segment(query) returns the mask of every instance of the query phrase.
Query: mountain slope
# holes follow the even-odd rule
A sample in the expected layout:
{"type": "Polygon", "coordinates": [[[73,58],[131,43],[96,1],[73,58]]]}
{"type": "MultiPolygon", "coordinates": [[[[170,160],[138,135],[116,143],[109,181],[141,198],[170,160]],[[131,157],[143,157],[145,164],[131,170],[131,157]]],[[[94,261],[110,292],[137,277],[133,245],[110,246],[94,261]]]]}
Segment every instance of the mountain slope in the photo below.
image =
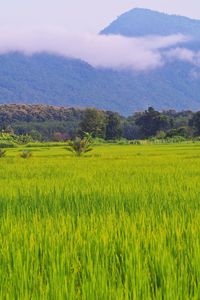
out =
{"type": "Polygon", "coordinates": [[[199,82],[199,78],[193,78],[190,69],[195,73],[195,68],[190,66],[190,64],[176,63],[169,64],[164,70],[160,69],[145,73],[136,74],[130,71],[117,72],[110,70],[98,70],[85,63],[78,60],[71,60],[58,56],[46,54],[39,54],[28,57],[18,53],[14,53],[0,56],[0,103],[43,103],[48,104],[84,107],[91,106],[108,110],[114,110],[126,115],[130,114],[134,111],[143,109],[150,105],[154,106],[158,109],[198,109],[200,101],[199,82]]]}
{"type": "Polygon", "coordinates": [[[123,14],[109,25],[108,27],[101,31],[101,34],[119,34],[125,36],[131,37],[135,36],[137,37],[151,35],[156,35],[163,36],[176,34],[180,33],[186,35],[192,36],[200,39],[200,20],[195,20],[185,17],[174,15],[170,15],[153,11],[152,10],[136,8],[123,14]]]}

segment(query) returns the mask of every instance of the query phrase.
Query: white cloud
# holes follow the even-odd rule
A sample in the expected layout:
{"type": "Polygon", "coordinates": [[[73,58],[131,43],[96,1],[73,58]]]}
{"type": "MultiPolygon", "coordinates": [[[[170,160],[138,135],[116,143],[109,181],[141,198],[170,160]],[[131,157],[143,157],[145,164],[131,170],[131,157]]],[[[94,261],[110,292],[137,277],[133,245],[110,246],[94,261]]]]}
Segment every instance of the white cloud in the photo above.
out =
{"type": "Polygon", "coordinates": [[[199,80],[200,78],[200,72],[196,70],[192,70],[190,73],[191,78],[197,80],[199,80]]]}
{"type": "Polygon", "coordinates": [[[194,51],[184,48],[177,47],[177,48],[172,49],[165,53],[166,58],[170,59],[171,60],[179,60],[183,61],[188,62],[197,66],[199,66],[200,64],[200,51],[194,51]]]}
{"type": "MultiPolygon", "coordinates": [[[[182,35],[175,35],[163,37],[128,38],[121,36],[88,35],[70,35],[61,30],[53,29],[43,32],[37,30],[30,32],[13,32],[9,30],[0,31],[0,53],[4,53],[12,51],[18,51],[23,52],[29,55],[39,52],[50,52],[69,57],[80,59],[87,62],[93,66],[96,67],[119,69],[129,68],[138,71],[153,69],[162,66],[165,62],[163,58],[162,51],[171,46],[186,42],[188,38],[182,35]]],[[[172,51],[170,55],[175,58],[178,54],[179,50],[175,50],[173,54],[172,51]]],[[[189,60],[191,54],[185,52],[184,57],[187,56],[189,60]]]]}

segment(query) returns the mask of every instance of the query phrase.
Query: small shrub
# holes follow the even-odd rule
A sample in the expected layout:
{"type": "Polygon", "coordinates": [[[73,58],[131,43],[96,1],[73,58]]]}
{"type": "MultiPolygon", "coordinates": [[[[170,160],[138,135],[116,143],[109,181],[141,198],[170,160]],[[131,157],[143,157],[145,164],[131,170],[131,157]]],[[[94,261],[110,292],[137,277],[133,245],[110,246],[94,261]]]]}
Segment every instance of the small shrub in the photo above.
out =
{"type": "Polygon", "coordinates": [[[161,140],[164,139],[165,139],[166,135],[166,133],[165,132],[161,130],[162,131],[157,132],[156,137],[156,138],[161,140]]]}
{"type": "Polygon", "coordinates": [[[27,159],[31,157],[32,155],[31,151],[27,150],[22,150],[21,154],[20,155],[21,158],[27,159]]]}
{"type": "Polygon", "coordinates": [[[18,137],[17,135],[15,139],[18,144],[22,145],[26,144],[30,142],[32,142],[32,137],[26,134],[24,135],[20,135],[18,137]]]}
{"type": "Polygon", "coordinates": [[[0,149],[0,158],[7,156],[6,155],[6,151],[2,149],[0,149]]]}
{"type": "Polygon", "coordinates": [[[93,145],[100,145],[105,144],[105,140],[101,138],[96,138],[94,139],[93,140],[93,145]]]}
{"type": "Polygon", "coordinates": [[[128,143],[131,145],[141,145],[142,144],[140,140],[132,140],[128,143]]]}
{"type": "Polygon", "coordinates": [[[127,139],[123,138],[119,139],[121,140],[116,140],[115,143],[119,145],[128,145],[129,143],[127,139]]]}
{"type": "Polygon", "coordinates": [[[172,138],[167,138],[166,140],[170,143],[179,143],[187,141],[186,140],[186,138],[182,136],[175,136],[172,138]]]}

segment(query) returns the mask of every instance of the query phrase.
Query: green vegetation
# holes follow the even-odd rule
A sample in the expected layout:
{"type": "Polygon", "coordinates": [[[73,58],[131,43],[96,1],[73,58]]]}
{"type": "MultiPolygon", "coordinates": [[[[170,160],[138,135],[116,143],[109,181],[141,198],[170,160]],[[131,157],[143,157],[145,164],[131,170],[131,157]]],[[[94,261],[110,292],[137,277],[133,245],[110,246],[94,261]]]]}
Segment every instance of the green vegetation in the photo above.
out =
{"type": "Polygon", "coordinates": [[[32,156],[32,152],[28,150],[22,150],[20,154],[20,157],[24,159],[27,159],[31,157],[32,156]]]}
{"type": "Polygon", "coordinates": [[[34,156],[29,160],[22,160],[19,156],[21,148],[8,149],[6,157],[0,161],[0,242],[1,246],[0,257],[0,299],[100,299],[104,300],[149,299],[200,299],[200,200],[199,196],[200,184],[199,178],[200,168],[200,143],[189,144],[163,145],[109,145],[94,147],[94,151],[80,158],[66,152],[65,146],[33,148],[34,156]]]}
{"type": "Polygon", "coordinates": [[[89,133],[85,133],[84,137],[82,139],[77,137],[74,141],[70,141],[68,144],[67,150],[73,153],[77,156],[82,156],[82,155],[92,151],[92,146],[91,148],[93,141],[92,142],[92,137],[89,133]]]}
{"type": "Polygon", "coordinates": [[[187,140],[193,140],[200,136],[200,112],[195,113],[188,111],[177,112],[173,110],[159,112],[150,106],[145,112],[137,112],[126,118],[114,112],[98,110],[94,108],[79,109],[38,105],[16,105],[0,105],[0,129],[2,133],[0,135],[0,148],[14,147],[18,144],[25,144],[33,141],[46,142],[65,142],[68,140],[73,140],[77,137],[82,138],[85,132],[91,133],[94,138],[108,141],[125,140],[133,140],[150,139],[154,138],[164,140],[181,138],[187,140]]]}

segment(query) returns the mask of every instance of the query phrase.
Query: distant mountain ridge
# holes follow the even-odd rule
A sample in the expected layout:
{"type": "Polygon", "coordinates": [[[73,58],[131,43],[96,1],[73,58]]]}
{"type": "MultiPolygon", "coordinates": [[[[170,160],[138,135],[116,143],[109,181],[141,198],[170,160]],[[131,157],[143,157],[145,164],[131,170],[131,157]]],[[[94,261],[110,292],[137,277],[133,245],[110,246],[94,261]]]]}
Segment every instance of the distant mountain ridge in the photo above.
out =
{"type": "MultiPolygon", "coordinates": [[[[145,109],[149,106],[153,106],[157,109],[172,109],[183,110],[187,109],[196,110],[200,110],[200,67],[189,62],[179,60],[167,63],[164,67],[147,72],[117,71],[106,69],[97,69],[82,61],[63,57],[56,55],[45,53],[36,54],[31,56],[27,56],[19,53],[0,54],[0,103],[4,104],[9,103],[22,103],[33,104],[37,103],[55,105],[82,107],[96,107],[100,109],[113,110],[125,115],[129,115],[133,112],[145,109]]],[[[196,51],[200,51],[200,21],[178,16],[173,16],[142,9],[135,9],[126,13],[121,16],[101,32],[101,34],[119,34],[127,36],[168,35],[180,33],[193,36],[194,40],[183,46],[196,51]]]]}
{"type": "Polygon", "coordinates": [[[135,8],[123,14],[114,21],[107,27],[100,32],[100,34],[118,34],[129,37],[138,37],[150,35],[155,35],[164,36],[177,34],[182,33],[180,34],[192,36],[200,39],[200,20],[196,20],[188,18],[183,16],[171,15],[150,10],[146,9],[135,8]]]}

